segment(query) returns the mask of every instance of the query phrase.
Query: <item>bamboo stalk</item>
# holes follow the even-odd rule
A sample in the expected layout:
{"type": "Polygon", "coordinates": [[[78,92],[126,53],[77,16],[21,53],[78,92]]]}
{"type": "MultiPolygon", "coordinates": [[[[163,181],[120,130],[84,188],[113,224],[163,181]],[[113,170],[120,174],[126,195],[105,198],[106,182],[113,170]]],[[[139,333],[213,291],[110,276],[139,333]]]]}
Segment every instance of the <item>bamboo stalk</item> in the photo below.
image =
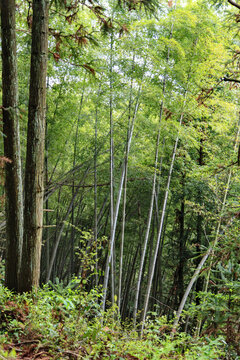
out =
{"type": "MultiPolygon", "coordinates": [[[[220,230],[223,216],[226,204],[227,196],[229,191],[232,174],[232,168],[230,168],[229,171],[227,182],[225,189],[224,194],[222,205],[220,213],[219,220],[216,227],[216,232],[215,237],[213,242],[208,249],[206,253],[199,264],[194,273],[185,292],[178,310],[176,316],[173,326],[172,331],[175,331],[179,322],[184,307],[189,294],[195,281],[196,281],[201,270],[208,257],[211,255],[211,260],[205,287],[205,291],[207,291],[210,278],[211,269],[213,264],[214,249],[215,249],[218,243],[220,230]]],[[[234,146],[234,152],[236,153],[238,148],[240,131],[240,121],[239,119],[235,143],[234,146]]],[[[199,323],[198,326],[197,333],[201,332],[200,331],[201,323],[199,323]]]]}

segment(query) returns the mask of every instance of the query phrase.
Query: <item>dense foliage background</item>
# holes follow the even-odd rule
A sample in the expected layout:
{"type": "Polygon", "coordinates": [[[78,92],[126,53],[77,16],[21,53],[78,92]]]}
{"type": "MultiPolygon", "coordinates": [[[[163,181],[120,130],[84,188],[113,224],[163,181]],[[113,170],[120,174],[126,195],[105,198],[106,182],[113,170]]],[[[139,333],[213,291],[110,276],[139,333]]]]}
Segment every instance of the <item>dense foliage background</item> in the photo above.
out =
{"type": "MultiPolygon", "coordinates": [[[[66,1],[61,4],[52,2],[50,10],[49,31],[49,58],[47,82],[47,107],[46,126],[44,220],[41,267],[41,284],[52,284],[36,295],[37,299],[26,296],[17,300],[2,287],[1,311],[11,312],[11,316],[1,314],[0,332],[7,332],[21,342],[21,320],[13,312],[23,307],[23,317],[39,328],[30,331],[40,332],[43,340],[60,336],[61,347],[64,338],[68,347],[76,348],[76,343],[83,341],[84,358],[130,358],[144,358],[233,359],[240,357],[239,340],[239,246],[239,168],[240,164],[239,131],[239,64],[238,9],[224,4],[210,4],[206,1],[188,2],[162,2],[150,8],[130,2],[105,1],[100,5],[94,1],[84,2],[66,1]],[[141,345],[130,342],[127,351],[121,355],[122,340],[111,350],[106,350],[106,341],[112,344],[120,333],[121,323],[133,321],[135,325],[146,321],[143,336],[149,347],[156,346],[153,354],[129,349],[141,345]],[[211,251],[188,295],[178,328],[181,333],[172,343],[172,323],[191,278],[211,245],[211,251]],[[198,339],[184,350],[178,342],[189,343],[189,334],[198,339]],[[98,340],[105,345],[97,350],[89,342],[98,340]],[[17,333],[11,333],[10,326],[14,327],[13,321],[17,321],[17,333]],[[93,305],[85,304],[85,296],[93,305]]],[[[31,32],[31,1],[20,1],[17,6],[17,25],[19,89],[19,105],[22,149],[21,158],[25,159],[31,32]]],[[[5,252],[5,217],[1,211],[0,260],[4,264],[5,252]]],[[[63,352],[61,358],[79,356],[63,352]]]]}

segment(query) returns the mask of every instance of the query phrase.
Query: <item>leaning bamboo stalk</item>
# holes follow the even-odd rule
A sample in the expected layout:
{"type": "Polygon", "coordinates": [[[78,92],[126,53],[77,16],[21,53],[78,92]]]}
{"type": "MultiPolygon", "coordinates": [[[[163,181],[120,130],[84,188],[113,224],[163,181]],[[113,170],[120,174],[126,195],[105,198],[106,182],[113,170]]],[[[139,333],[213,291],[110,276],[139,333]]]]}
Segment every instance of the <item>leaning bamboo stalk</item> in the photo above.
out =
{"type": "MultiPolygon", "coordinates": [[[[181,114],[179,120],[179,128],[174,147],[170,166],[168,176],[163,205],[160,223],[157,236],[157,240],[154,255],[150,273],[148,280],[147,289],[145,296],[143,311],[141,321],[142,319],[141,330],[141,336],[142,336],[145,324],[146,315],[147,313],[150,295],[155,267],[158,254],[159,247],[162,235],[164,222],[165,218],[167,204],[170,186],[173,169],[179,140],[179,134],[182,123],[185,108],[187,99],[188,88],[192,69],[192,64],[191,62],[188,74],[186,84],[186,88],[183,95],[183,101],[181,114]]],[[[193,50],[194,52],[198,39],[197,37],[193,44],[193,50]]]]}
{"type": "Polygon", "coordinates": [[[155,160],[155,164],[153,181],[152,190],[151,200],[150,205],[148,217],[147,227],[145,235],[143,247],[141,256],[139,272],[137,281],[136,294],[134,303],[134,307],[133,318],[134,326],[136,326],[137,312],[139,299],[141,280],[142,280],[143,268],[146,255],[147,246],[149,237],[150,230],[152,219],[153,207],[155,194],[156,184],[157,173],[158,155],[159,150],[160,134],[160,126],[162,117],[163,109],[163,100],[161,103],[160,117],[159,126],[156,145],[155,160]]]}
{"type": "MultiPolygon", "coordinates": [[[[210,278],[211,269],[213,264],[214,249],[215,249],[218,243],[220,230],[225,208],[231,180],[232,174],[232,168],[230,168],[229,171],[227,182],[225,189],[222,205],[220,213],[219,220],[216,227],[216,232],[214,240],[203,257],[201,261],[195,271],[193,275],[185,292],[177,312],[175,320],[173,324],[172,332],[174,332],[178,325],[183,310],[189,294],[195,281],[196,281],[201,270],[208,257],[211,255],[211,260],[205,287],[205,291],[207,291],[210,278]]],[[[238,148],[240,131],[240,120],[239,120],[237,133],[235,142],[234,147],[234,152],[236,153],[238,148]]],[[[200,328],[200,324],[198,324],[198,333],[200,328]]]]}
{"type": "MultiPolygon", "coordinates": [[[[150,293],[152,285],[153,276],[154,274],[157,256],[162,233],[165,216],[170,186],[173,169],[179,140],[179,132],[176,138],[172,156],[170,167],[168,175],[167,185],[166,187],[163,205],[161,218],[157,237],[157,241],[156,245],[152,264],[150,274],[148,281],[146,294],[145,297],[144,305],[142,317],[141,334],[143,333],[144,326],[149,303],[150,293]]],[[[179,120],[179,124],[181,127],[182,123],[183,115],[183,110],[182,112],[179,120]]],[[[186,102],[186,95],[187,91],[185,91],[183,107],[184,109],[186,102]]]]}
{"type": "MultiPolygon", "coordinates": [[[[229,170],[229,172],[227,182],[222,203],[219,220],[216,228],[216,232],[214,240],[212,247],[210,263],[204,288],[204,292],[208,291],[209,282],[210,280],[210,276],[213,264],[214,251],[218,243],[220,230],[224,213],[228,194],[229,191],[232,174],[232,166],[229,170]]],[[[238,128],[235,141],[234,148],[234,153],[236,153],[238,149],[238,141],[240,130],[240,120],[239,118],[238,128]]],[[[199,335],[201,327],[202,321],[200,320],[197,325],[197,327],[196,334],[199,335]]]]}
{"type": "Polygon", "coordinates": [[[95,253],[95,279],[96,287],[98,284],[98,248],[97,244],[98,228],[98,220],[97,207],[98,203],[97,182],[98,178],[97,169],[97,150],[98,130],[98,110],[101,87],[101,83],[99,86],[97,98],[98,98],[95,111],[95,128],[94,149],[94,233],[95,253]]]}
{"type": "MultiPolygon", "coordinates": [[[[152,191],[149,210],[148,216],[147,225],[144,241],[143,248],[140,261],[140,265],[137,282],[136,293],[134,302],[133,319],[134,326],[136,326],[137,314],[139,299],[141,282],[143,273],[143,268],[146,255],[147,246],[149,238],[150,228],[151,226],[153,209],[155,193],[156,193],[157,169],[158,165],[160,136],[161,127],[163,112],[165,98],[166,92],[167,74],[167,70],[165,68],[165,72],[163,82],[163,98],[160,103],[159,121],[158,126],[157,140],[156,143],[155,156],[154,173],[152,187],[152,191]]],[[[173,24],[172,22],[169,38],[172,39],[173,28],[173,24]]],[[[167,65],[169,62],[170,54],[170,50],[168,47],[167,58],[167,65]]]]}
{"type": "MultiPolygon", "coordinates": [[[[111,235],[109,247],[106,264],[105,268],[105,272],[103,288],[103,292],[102,309],[105,310],[106,299],[109,276],[110,264],[113,253],[115,238],[116,229],[118,217],[120,202],[122,193],[123,185],[125,174],[125,168],[124,164],[123,164],[120,182],[117,200],[114,214],[113,229],[111,235]]],[[[139,106],[140,103],[138,98],[135,108],[130,130],[126,153],[129,154],[132,138],[134,127],[135,121],[139,106]]],[[[141,90],[141,86],[140,85],[139,92],[139,99],[140,97],[141,90]]]]}
{"type": "MultiPolygon", "coordinates": [[[[80,101],[77,121],[75,134],[73,150],[73,159],[72,168],[74,169],[76,165],[77,148],[79,133],[79,128],[82,112],[83,101],[84,97],[85,87],[85,83],[86,75],[84,78],[84,82],[80,101]]],[[[70,242],[71,246],[70,251],[70,261],[69,276],[70,278],[73,274],[74,270],[74,252],[75,228],[76,227],[72,226],[71,231],[71,235],[70,242]]],[[[71,219],[72,225],[74,225],[75,217],[75,205],[74,201],[73,201],[71,213],[71,219]]],[[[75,190],[75,178],[73,175],[72,186],[72,198],[74,198],[75,190]]]]}
{"type": "MultiPolygon", "coordinates": [[[[113,32],[111,32],[110,41],[110,54],[109,77],[109,89],[110,93],[109,98],[109,112],[110,134],[110,237],[111,239],[113,235],[114,211],[114,156],[113,123],[113,49],[114,41],[113,32]]],[[[111,272],[112,294],[112,300],[114,303],[114,290],[113,267],[111,267],[112,272],[111,272]]]]}
{"type": "MultiPolygon", "coordinates": [[[[79,187],[77,187],[69,205],[63,220],[53,249],[52,254],[49,265],[49,269],[47,274],[46,281],[47,283],[50,279],[53,267],[54,262],[57,254],[58,247],[60,242],[61,236],[65,226],[65,222],[70,214],[72,209],[72,207],[77,196],[79,191],[79,187]]],[[[88,170],[90,169],[87,169],[83,177],[80,181],[79,184],[83,182],[88,173],[88,170]]]]}
{"type": "MultiPolygon", "coordinates": [[[[125,153],[124,165],[125,167],[124,186],[123,199],[123,205],[122,226],[122,230],[121,237],[120,250],[119,271],[119,276],[118,297],[118,309],[120,315],[121,307],[121,303],[122,283],[123,261],[124,244],[125,234],[126,211],[127,195],[127,182],[128,160],[128,155],[126,151],[129,137],[129,133],[130,129],[131,121],[130,122],[131,117],[131,113],[133,101],[132,96],[133,98],[133,78],[132,76],[131,81],[130,92],[128,110],[129,110],[128,119],[128,126],[127,137],[125,153]]],[[[132,64],[132,74],[134,69],[135,61],[135,53],[133,53],[132,64]]]]}
{"type": "Polygon", "coordinates": [[[120,246],[120,253],[119,272],[119,279],[118,298],[118,310],[120,314],[121,308],[121,303],[122,287],[122,283],[123,263],[123,254],[124,248],[125,230],[126,212],[126,208],[127,188],[127,159],[124,164],[125,168],[124,187],[123,202],[123,206],[122,225],[121,243],[120,246]]]}

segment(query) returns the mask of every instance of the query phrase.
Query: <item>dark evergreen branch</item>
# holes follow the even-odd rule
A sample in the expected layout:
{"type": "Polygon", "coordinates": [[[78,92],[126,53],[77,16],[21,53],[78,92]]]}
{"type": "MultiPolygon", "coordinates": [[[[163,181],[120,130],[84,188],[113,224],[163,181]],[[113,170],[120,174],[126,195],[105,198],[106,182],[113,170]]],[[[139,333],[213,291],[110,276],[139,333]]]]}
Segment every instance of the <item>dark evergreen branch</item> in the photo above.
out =
{"type": "Polygon", "coordinates": [[[221,80],[231,82],[240,83],[240,80],[231,78],[223,77],[223,79],[221,80]]]}
{"type": "Polygon", "coordinates": [[[228,0],[229,3],[235,7],[239,9],[240,9],[240,4],[239,4],[232,0],[228,0]]]}

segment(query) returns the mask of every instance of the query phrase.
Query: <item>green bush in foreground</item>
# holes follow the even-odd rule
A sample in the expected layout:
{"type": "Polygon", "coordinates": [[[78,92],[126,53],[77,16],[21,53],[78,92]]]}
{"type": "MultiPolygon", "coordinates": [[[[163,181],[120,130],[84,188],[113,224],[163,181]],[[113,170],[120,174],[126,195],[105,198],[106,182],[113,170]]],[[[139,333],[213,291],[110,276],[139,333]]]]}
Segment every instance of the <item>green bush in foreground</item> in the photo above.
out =
{"type": "Polygon", "coordinates": [[[139,339],[137,332],[129,325],[122,325],[117,314],[117,308],[114,306],[104,313],[101,312],[100,303],[101,293],[95,289],[88,293],[79,288],[77,282],[73,281],[66,288],[61,284],[47,286],[31,294],[15,295],[0,285],[0,349],[0,359],[10,359],[27,357],[40,359],[47,356],[54,359],[160,359],[196,359],[200,360],[209,359],[226,359],[224,352],[225,344],[222,338],[192,338],[184,333],[171,335],[171,326],[164,317],[151,316],[152,319],[148,318],[142,339],[139,339]]]}

